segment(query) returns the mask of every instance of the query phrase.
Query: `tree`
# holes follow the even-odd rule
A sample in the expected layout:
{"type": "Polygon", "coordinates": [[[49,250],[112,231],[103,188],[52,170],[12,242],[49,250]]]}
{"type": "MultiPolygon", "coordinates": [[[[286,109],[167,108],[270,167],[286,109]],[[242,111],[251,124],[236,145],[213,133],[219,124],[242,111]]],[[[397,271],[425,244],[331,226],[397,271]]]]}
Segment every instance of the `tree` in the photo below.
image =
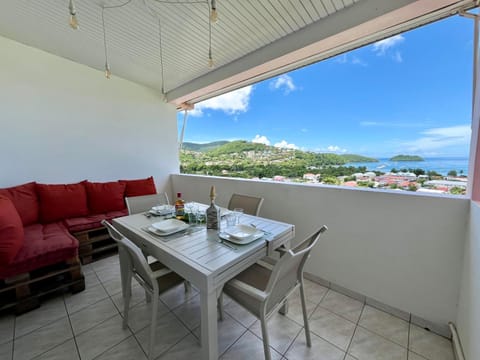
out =
{"type": "Polygon", "coordinates": [[[455,170],[450,170],[447,175],[453,177],[457,177],[457,171],[455,170]]]}
{"type": "Polygon", "coordinates": [[[450,189],[450,193],[456,195],[463,195],[467,192],[466,191],[464,188],[455,186],[450,189]]]}

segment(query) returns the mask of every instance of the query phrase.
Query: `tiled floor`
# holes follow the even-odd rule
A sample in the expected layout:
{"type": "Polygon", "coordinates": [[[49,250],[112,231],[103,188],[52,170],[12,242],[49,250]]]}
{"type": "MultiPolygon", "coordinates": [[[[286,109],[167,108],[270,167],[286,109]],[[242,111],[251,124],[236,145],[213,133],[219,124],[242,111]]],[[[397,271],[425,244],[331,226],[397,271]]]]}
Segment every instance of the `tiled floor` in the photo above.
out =
{"type": "MultiPolygon", "coordinates": [[[[0,317],[0,359],[26,360],[31,359],[96,359],[135,360],[146,359],[145,353],[148,341],[150,310],[145,301],[144,293],[139,285],[134,286],[129,330],[122,330],[122,300],[119,273],[118,257],[114,256],[84,267],[87,290],[75,295],[67,294],[44,302],[40,308],[20,316],[6,315],[0,317]]],[[[358,360],[454,360],[450,341],[360,302],[311,282],[307,281],[307,305],[312,335],[312,348],[306,348],[300,302],[298,294],[293,295],[287,317],[278,314],[274,315],[269,322],[273,359],[358,360]]],[[[161,296],[155,352],[158,359],[197,359],[199,355],[199,293],[194,290],[186,295],[182,285],[161,296]]],[[[225,320],[219,323],[219,351],[222,359],[263,359],[263,349],[259,322],[251,315],[233,301],[225,299],[225,320]]]]}

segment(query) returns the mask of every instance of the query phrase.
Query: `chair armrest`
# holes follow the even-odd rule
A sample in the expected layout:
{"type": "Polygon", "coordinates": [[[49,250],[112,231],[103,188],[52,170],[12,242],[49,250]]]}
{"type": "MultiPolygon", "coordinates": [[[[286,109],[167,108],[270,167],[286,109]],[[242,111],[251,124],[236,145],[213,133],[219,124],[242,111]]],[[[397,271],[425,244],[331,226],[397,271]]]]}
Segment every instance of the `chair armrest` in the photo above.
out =
{"type": "Polygon", "coordinates": [[[266,300],[267,296],[265,292],[258,289],[248,284],[236,279],[233,279],[228,282],[228,285],[241,291],[251,296],[260,301],[262,301],[266,300]]]}
{"type": "Polygon", "coordinates": [[[270,257],[265,257],[258,261],[257,262],[258,265],[271,271],[272,271],[277,262],[277,260],[270,257]]]}
{"type": "Polygon", "coordinates": [[[275,249],[275,251],[277,251],[283,254],[289,251],[290,250],[286,249],[282,244],[282,246],[275,249]]]}

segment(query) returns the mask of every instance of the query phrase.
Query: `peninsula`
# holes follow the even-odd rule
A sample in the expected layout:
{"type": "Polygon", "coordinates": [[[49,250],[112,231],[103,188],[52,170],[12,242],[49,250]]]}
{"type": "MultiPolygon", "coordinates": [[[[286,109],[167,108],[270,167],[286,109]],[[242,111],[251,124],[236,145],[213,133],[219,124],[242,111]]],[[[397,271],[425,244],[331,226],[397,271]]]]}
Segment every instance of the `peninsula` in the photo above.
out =
{"type": "Polygon", "coordinates": [[[416,155],[397,155],[389,159],[391,161],[423,161],[425,160],[421,157],[416,155]]]}

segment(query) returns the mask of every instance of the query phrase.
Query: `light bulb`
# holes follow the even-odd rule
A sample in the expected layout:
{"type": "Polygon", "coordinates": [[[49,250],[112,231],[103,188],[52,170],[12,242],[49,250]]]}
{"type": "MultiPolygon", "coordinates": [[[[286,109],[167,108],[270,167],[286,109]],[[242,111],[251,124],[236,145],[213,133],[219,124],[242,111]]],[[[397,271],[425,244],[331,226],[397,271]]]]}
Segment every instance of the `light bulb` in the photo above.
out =
{"type": "Polygon", "coordinates": [[[111,77],[111,72],[108,62],[106,62],[105,65],[105,77],[108,79],[112,78],[111,77]]]}
{"type": "Polygon", "coordinates": [[[210,16],[210,20],[212,23],[216,23],[218,20],[218,14],[216,8],[212,8],[210,16]]]}
{"type": "Polygon", "coordinates": [[[78,20],[76,16],[76,12],[73,0],[70,0],[69,3],[69,11],[70,15],[69,24],[72,29],[77,30],[79,26],[78,20]]]}
{"type": "Polygon", "coordinates": [[[76,14],[71,14],[70,17],[69,24],[72,29],[77,30],[79,26],[78,20],[76,16],[76,14]]]}
{"type": "Polygon", "coordinates": [[[208,61],[208,66],[209,68],[213,68],[215,65],[215,64],[212,58],[210,57],[208,61]]]}

